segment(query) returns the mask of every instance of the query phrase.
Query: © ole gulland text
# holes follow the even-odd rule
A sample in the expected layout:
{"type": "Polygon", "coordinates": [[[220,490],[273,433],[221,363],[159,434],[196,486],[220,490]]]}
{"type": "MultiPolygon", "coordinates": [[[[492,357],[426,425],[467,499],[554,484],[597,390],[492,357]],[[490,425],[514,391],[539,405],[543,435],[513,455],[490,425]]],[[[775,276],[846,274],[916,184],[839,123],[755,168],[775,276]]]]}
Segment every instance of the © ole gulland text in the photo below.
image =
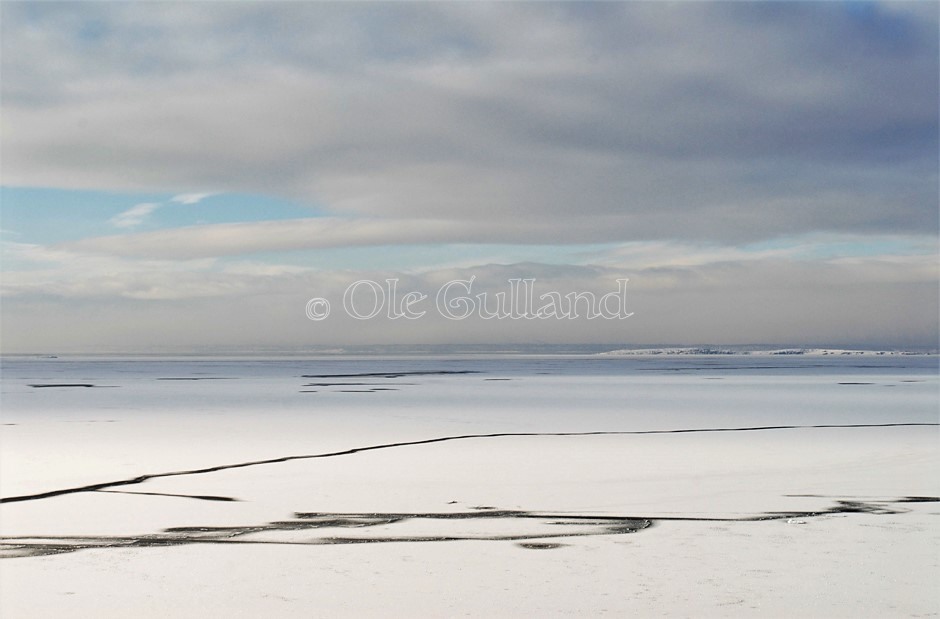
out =
{"type": "MultiPolygon", "coordinates": [[[[450,320],[462,320],[475,316],[484,319],[624,319],[632,316],[634,312],[627,312],[626,286],[628,278],[616,279],[617,289],[601,295],[588,291],[562,293],[558,291],[547,291],[536,296],[535,278],[516,278],[507,280],[507,289],[497,292],[473,292],[476,276],[467,279],[456,279],[447,282],[437,290],[432,303],[429,295],[418,291],[399,292],[397,278],[386,279],[384,285],[372,280],[364,279],[352,283],[345,289],[341,305],[348,316],[360,320],[367,320],[379,317],[394,319],[418,319],[426,315],[431,306],[442,316],[450,320]]],[[[313,297],[306,303],[305,312],[309,320],[320,321],[330,316],[331,304],[325,297],[313,297]]]]}
{"type": "MultiPolygon", "coordinates": [[[[592,292],[569,292],[547,291],[536,296],[535,278],[507,280],[507,289],[499,292],[473,292],[473,286],[476,276],[469,279],[453,279],[439,288],[432,303],[430,296],[416,290],[405,292],[398,291],[398,278],[386,279],[384,285],[369,279],[361,279],[350,284],[343,294],[343,308],[347,315],[358,320],[368,320],[379,317],[417,319],[425,315],[432,304],[440,315],[449,320],[463,320],[475,315],[485,320],[500,319],[548,319],[605,318],[609,320],[629,318],[634,312],[627,312],[626,278],[616,280],[617,289],[602,295],[597,295],[592,292]]],[[[305,313],[310,320],[319,321],[329,317],[331,308],[330,301],[322,297],[315,297],[307,301],[305,313]]]]}

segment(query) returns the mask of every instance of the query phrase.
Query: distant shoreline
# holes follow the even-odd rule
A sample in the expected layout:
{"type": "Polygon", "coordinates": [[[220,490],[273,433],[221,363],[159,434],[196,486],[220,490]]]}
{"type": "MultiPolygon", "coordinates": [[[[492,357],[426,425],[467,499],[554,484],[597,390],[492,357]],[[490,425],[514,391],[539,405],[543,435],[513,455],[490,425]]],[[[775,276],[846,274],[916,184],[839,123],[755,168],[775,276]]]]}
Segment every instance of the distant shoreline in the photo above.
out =
{"type": "Polygon", "coordinates": [[[123,351],[79,351],[16,353],[0,353],[0,359],[27,359],[44,360],[92,358],[191,359],[264,359],[401,357],[406,358],[460,357],[542,357],[601,358],[646,357],[729,357],[855,357],[939,356],[940,350],[925,348],[870,348],[755,346],[678,346],[634,347],[626,345],[530,345],[504,346],[467,345],[417,347],[403,346],[364,346],[332,347],[292,350],[267,349],[123,351]]]}

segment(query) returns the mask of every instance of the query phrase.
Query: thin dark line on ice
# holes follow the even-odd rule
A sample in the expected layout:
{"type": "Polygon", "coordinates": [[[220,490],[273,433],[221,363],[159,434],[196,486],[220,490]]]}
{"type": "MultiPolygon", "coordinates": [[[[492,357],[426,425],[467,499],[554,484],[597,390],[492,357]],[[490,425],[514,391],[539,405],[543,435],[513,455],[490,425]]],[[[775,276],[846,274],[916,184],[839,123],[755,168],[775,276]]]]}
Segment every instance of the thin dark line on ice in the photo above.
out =
{"type": "Polygon", "coordinates": [[[442,370],[440,371],[413,371],[391,372],[378,372],[335,374],[305,374],[300,376],[303,378],[334,379],[361,378],[397,378],[405,376],[451,375],[457,375],[476,374],[481,372],[472,370],[442,370]]]}
{"type": "Polygon", "coordinates": [[[97,492],[134,495],[153,496],[159,496],[179,498],[186,498],[213,501],[232,502],[236,502],[240,500],[228,496],[205,495],[196,495],[154,492],[145,492],[122,490],[100,490],[97,492]]]}
{"type": "Polygon", "coordinates": [[[680,434],[697,433],[740,432],[798,429],[858,428],[903,427],[928,426],[938,427],[940,423],[899,422],[899,423],[865,424],[828,424],[759,426],[728,428],[701,428],[658,430],[568,432],[508,432],[456,435],[359,447],[326,453],[288,456],[188,470],[146,474],[132,478],[56,490],[33,494],[0,498],[0,503],[9,503],[43,499],[72,494],[105,490],[110,488],[134,485],[153,479],[201,474],[299,460],[335,457],[373,451],[403,447],[425,445],[461,440],[512,437],[528,437],[626,435],[680,434]]]}

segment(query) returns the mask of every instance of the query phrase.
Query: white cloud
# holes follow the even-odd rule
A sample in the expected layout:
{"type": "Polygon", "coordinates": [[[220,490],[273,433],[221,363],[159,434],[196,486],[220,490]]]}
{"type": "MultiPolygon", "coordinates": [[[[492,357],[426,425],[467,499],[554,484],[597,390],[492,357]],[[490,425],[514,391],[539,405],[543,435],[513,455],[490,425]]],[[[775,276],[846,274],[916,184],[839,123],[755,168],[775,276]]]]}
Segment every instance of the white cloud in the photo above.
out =
{"type": "Polygon", "coordinates": [[[110,220],[111,225],[120,228],[133,228],[143,223],[156,209],[160,208],[161,203],[141,203],[117,215],[110,220]]]}
{"type": "Polygon", "coordinates": [[[132,234],[90,238],[63,244],[64,249],[89,253],[108,254],[116,256],[167,259],[185,259],[301,249],[456,242],[467,240],[474,234],[476,228],[438,220],[392,220],[325,217],[306,219],[202,225],[132,234]]]}
{"type": "MultiPolygon", "coordinates": [[[[162,203],[140,203],[110,219],[109,222],[112,226],[119,228],[133,228],[138,226],[145,222],[154,211],[164,206],[162,203]]],[[[193,205],[198,203],[208,197],[217,195],[217,192],[203,192],[201,193],[188,193],[176,195],[171,198],[170,202],[183,205],[193,205]]]]}
{"type": "Polygon", "coordinates": [[[214,268],[216,261],[209,259],[181,261],[149,260],[130,260],[118,257],[86,253],[34,244],[5,241],[1,244],[4,269],[1,291],[5,298],[53,297],[63,299],[115,298],[132,298],[160,288],[163,298],[187,298],[197,296],[215,296],[225,289],[205,276],[214,268]],[[199,286],[186,286],[195,278],[199,280],[199,286]]]}
{"type": "Polygon", "coordinates": [[[204,192],[200,193],[190,193],[180,194],[172,197],[170,201],[176,203],[186,205],[192,205],[198,203],[206,198],[218,195],[218,192],[204,192]]]}

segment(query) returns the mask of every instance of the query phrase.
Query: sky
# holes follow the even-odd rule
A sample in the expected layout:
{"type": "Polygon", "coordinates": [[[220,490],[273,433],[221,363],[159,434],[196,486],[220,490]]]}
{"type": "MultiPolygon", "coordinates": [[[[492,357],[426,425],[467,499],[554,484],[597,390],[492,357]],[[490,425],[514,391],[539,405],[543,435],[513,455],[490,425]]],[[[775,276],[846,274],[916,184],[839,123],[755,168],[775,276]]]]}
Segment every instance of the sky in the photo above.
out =
{"type": "Polygon", "coordinates": [[[938,2],[354,2],[2,2],[0,124],[0,333],[3,353],[307,350],[359,345],[515,344],[763,344],[885,347],[938,346],[938,2]],[[618,316],[481,317],[512,295],[513,280],[530,280],[538,305],[573,294],[617,294],[618,316]],[[437,294],[446,288],[477,311],[465,320],[448,318],[437,294]],[[326,299],[331,313],[319,321],[307,316],[310,299],[326,299]],[[391,318],[409,291],[418,317],[391,318]]]}

